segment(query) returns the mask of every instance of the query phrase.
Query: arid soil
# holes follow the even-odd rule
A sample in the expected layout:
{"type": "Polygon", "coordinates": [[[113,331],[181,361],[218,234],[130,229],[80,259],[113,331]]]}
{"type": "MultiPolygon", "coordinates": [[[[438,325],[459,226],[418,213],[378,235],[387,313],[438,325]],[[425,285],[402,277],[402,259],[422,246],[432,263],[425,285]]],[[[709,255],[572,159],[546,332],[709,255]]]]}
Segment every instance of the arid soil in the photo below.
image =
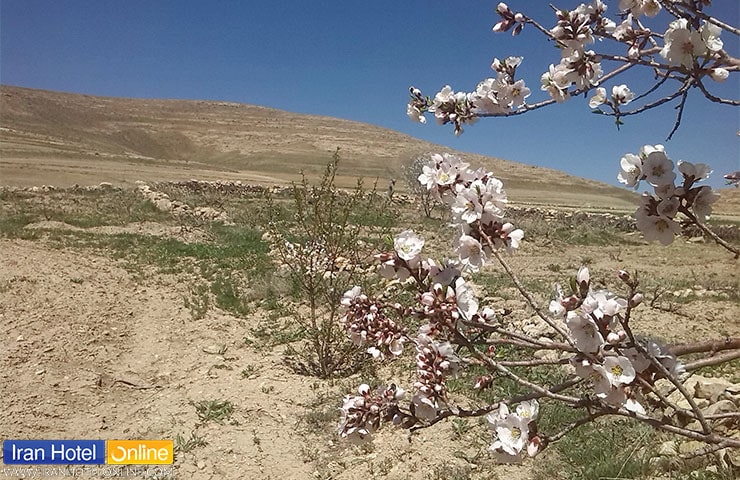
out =
{"type": "MultiPolygon", "coordinates": [[[[214,308],[196,320],[185,306],[191,274],[165,274],[148,267],[132,272],[125,262],[72,246],[59,249],[42,240],[0,240],[0,318],[5,334],[0,341],[1,432],[8,438],[189,438],[194,434],[208,443],[176,455],[176,478],[208,479],[367,478],[411,479],[444,478],[459,468],[472,478],[529,478],[530,465],[498,467],[485,454],[486,427],[479,425],[456,437],[449,422],[421,432],[409,441],[405,432],[386,427],[371,447],[351,447],[339,441],[334,432],[341,396],[351,392],[361,380],[356,377],[334,383],[298,375],[282,364],[281,348],[265,349],[243,342],[266,313],[258,311],[248,317],[237,317],[214,308]],[[193,403],[226,399],[234,405],[234,414],[225,422],[200,422],[193,403]]],[[[659,284],[670,285],[674,278],[691,278],[689,289],[696,300],[676,307],[680,316],[645,307],[635,324],[635,329],[675,342],[740,334],[737,303],[727,293],[738,284],[737,262],[716,246],[679,241],[670,247],[657,250],[646,245],[620,248],[527,245],[509,262],[530,279],[553,278],[552,264],[568,269],[588,260],[595,278],[611,282],[616,268],[638,269],[659,284]]],[[[113,228],[95,227],[98,234],[126,231],[198,241],[197,231],[188,239],[176,230],[152,222],[113,228]]],[[[525,322],[530,316],[512,290],[488,291],[481,287],[479,295],[521,312],[513,316],[525,322]]],[[[76,227],[57,222],[43,222],[26,226],[52,232],[76,227]]],[[[393,369],[382,372],[393,377],[398,373],[393,369]]]]}
{"type": "MultiPolygon", "coordinates": [[[[53,240],[69,230],[94,236],[133,234],[174,239],[184,243],[209,243],[208,225],[185,228],[174,219],[81,227],[37,215],[23,230],[43,233],[36,239],[0,234],[0,404],[0,438],[179,439],[173,476],[148,477],[205,480],[276,479],[450,479],[532,479],[532,462],[519,466],[496,466],[486,451],[491,436],[484,424],[474,421],[462,432],[449,421],[418,432],[409,440],[407,432],[384,427],[373,444],[359,447],[340,442],[335,431],[342,396],[356,391],[362,376],[328,381],[297,374],[283,363],[283,347],[262,346],[254,332],[272,313],[254,305],[249,315],[236,315],[212,306],[199,318],[187,306],[195,280],[193,271],[168,271],[79,244],[53,240]],[[206,421],[198,417],[196,404],[224,400],[235,406],[230,418],[206,421]]],[[[300,169],[317,176],[337,146],[351,171],[339,181],[351,186],[357,174],[384,179],[399,175],[400,160],[435,147],[394,132],[340,120],[291,114],[261,107],[214,102],[115,99],[46,92],[3,86],[0,116],[0,186],[93,185],[103,181],[131,188],[135,180],[236,180],[275,185],[297,179],[300,169]]],[[[667,248],[647,244],[633,233],[625,244],[574,246],[550,238],[526,238],[520,252],[510,259],[512,267],[537,286],[566,281],[585,262],[598,282],[615,285],[618,268],[640,272],[647,298],[659,297],[653,308],[646,301],[633,322],[636,331],[676,343],[740,335],[739,262],[717,245],[682,238],[667,248]]],[[[561,208],[585,207],[620,212],[633,210],[631,192],[508,161],[469,157],[500,172],[512,200],[561,208]]],[[[479,297],[514,311],[510,320],[518,327],[531,328],[533,314],[512,288],[487,287],[483,280],[476,286],[479,297]]],[[[737,190],[727,190],[718,209],[722,215],[737,220],[740,197],[737,190]]],[[[408,375],[395,366],[379,369],[378,376],[410,386],[408,375]]],[[[12,217],[13,206],[0,200],[0,222],[12,217]]],[[[537,298],[544,305],[551,294],[538,291],[537,298]]],[[[486,273],[495,276],[501,272],[493,265],[486,273]]]]}

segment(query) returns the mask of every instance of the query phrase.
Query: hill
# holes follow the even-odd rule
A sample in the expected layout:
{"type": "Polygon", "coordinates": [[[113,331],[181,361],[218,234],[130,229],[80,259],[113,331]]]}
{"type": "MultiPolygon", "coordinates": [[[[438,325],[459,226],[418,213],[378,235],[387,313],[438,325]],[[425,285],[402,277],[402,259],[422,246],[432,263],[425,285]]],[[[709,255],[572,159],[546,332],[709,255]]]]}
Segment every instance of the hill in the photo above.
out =
{"type": "MultiPolygon", "coordinates": [[[[0,185],[55,185],[88,184],[106,181],[118,184],[129,184],[137,180],[227,179],[270,184],[297,180],[302,169],[310,177],[319,175],[335,149],[340,148],[344,173],[339,183],[350,186],[357,176],[376,179],[384,189],[388,178],[400,178],[402,165],[420,153],[450,150],[382,127],[329,117],[299,114],[253,105],[211,101],[110,98],[39,90],[10,86],[0,86],[0,185]]],[[[629,191],[601,183],[567,175],[561,172],[490,157],[462,154],[470,162],[485,166],[502,178],[511,199],[515,202],[631,210],[633,196],[629,191]]]]}

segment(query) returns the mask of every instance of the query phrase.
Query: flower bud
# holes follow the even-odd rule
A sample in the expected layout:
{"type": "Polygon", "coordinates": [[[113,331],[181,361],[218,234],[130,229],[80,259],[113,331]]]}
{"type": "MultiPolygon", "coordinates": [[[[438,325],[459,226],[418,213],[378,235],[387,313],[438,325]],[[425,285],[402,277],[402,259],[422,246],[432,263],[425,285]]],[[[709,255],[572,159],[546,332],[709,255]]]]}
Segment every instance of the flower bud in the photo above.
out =
{"type": "Polygon", "coordinates": [[[720,82],[724,82],[729,76],[729,71],[724,68],[715,68],[709,71],[709,76],[715,81],[720,82]]]}
{"type": "Polygon", "coordinates": [[[542,443],[540,437],[536,436],[532,438],[527,446],[527,453],[529,457],[535,457],[539,452],[541,448],[542,443]]]}
{"type": "Polygon", "coordinates": [[[430,292],[426,292],[421,295],[421,297],[420,302],[424,305],[428,306],[432,306],[434,303],[435,299],[434,295],[430,292]]]}
{"type": "Polygon", "coordinates": [[[633,295],[629,302],[630,307],[634,308],[641,304],[644,298],[642,294],[640,293],[635,293],[637,294],[633,295]]]}
{"type": "Polygon", "coordinates": [[[522,13],[518,12],[514,15],[514,19],[516,22],[520,22],[520,23],[524,21],[524,17],[522,13]]]}
{"type": "Polygon", "coordinates": [[[623,282],[627,283],[629,282],[631,278],[629,273],[627,271],[623,270],[619,270],[618,272],[618,276],[623,282]]]}
{"type": "Polygon", "coordinates": [[[490,387],[493,381],[493,378],[489,375],[479,376],[473,388],[476,389],[481,390],[490,387]]]}

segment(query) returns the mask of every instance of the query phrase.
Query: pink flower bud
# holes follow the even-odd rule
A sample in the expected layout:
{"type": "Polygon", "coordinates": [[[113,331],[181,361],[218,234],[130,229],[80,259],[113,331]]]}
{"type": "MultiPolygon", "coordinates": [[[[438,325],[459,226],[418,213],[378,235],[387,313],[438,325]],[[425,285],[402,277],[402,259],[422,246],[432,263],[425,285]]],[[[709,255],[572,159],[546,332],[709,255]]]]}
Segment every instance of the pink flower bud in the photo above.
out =
{"type": "Polygon", "coordinates": [[[428,306],[432,306],[433,305],[435,300],[435,296],[430,292],[426,292],[421,295],[420,302],[424,305],[428,306]]]}
{"type": "Polygon", "coordinates": [[[629,303],[630,307],[634,308],[641,304],[644,298],[643,294],[637,293],[630,299],[629,303]]]}
{"type": "Polygon", "coordinates": [[[473,388],[476,389],[484,389],[490,387],[492,383],[493,379],[491,376],[487,375],[479,377],[478,378],[473,388]]]}
{"type": "Polygon", "coordinates": [[[630,274],[627,271],[623,270],[619,270],[618,273],[618,277],[624,282],[629,282],[631,277],[630,278],[630,274]]]}
{"type": "Polygon", "coordinates": [[[527,446],[527,453],[529,457],[535,457],[539,452],[541,448],[541,439],[537,436],[532,438],[527,446]]]}

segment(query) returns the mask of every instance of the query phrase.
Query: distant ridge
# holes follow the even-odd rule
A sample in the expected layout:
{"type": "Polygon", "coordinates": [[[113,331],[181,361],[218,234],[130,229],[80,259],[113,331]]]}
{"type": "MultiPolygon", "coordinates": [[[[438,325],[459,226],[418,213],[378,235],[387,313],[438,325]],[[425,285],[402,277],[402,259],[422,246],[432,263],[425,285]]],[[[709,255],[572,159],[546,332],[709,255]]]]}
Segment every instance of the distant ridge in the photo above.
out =
{"type": "MultiPolygon", "coordinates": [[[[354,177],[379,178],[383,189],[389,178],[400,178],[402,164],[418,154],[449,149],[391,130],[363,123],[322,116],[300,114],[264,107],[233,102],[116,98],[57,92],[2,85],[0,89],[0,185],[87,184],[103,181],[125,184],[139,180],[224,179],[281,184],[297,179],[301,169],[311,176],[318,176],[336,148],[340,148],[342,182],[348,186],[354,183],[354,177]]],[[[472,163],[487,167],[503,180],[511,201],[628,210],[633,208],[634,194],[624,189],[568,175],[558,171],[479,155],[460,154],[472,163]]]]}

